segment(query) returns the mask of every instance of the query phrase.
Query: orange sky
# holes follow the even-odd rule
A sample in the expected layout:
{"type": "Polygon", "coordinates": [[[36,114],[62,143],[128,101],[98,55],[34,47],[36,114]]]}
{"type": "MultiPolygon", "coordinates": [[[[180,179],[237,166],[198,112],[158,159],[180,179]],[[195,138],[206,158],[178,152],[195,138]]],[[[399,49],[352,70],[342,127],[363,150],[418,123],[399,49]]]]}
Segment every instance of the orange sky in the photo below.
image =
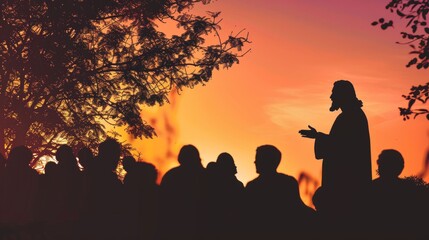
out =
{"type": "Polygon", "coordinates": [[[237,32],[244,28],[250,33],[252,51],[231,69],[218,71],[207,85],[185,90],[169,105],[145,110],[142,115],[146,119],[157,118],[156,127],[159,136],[155,139],[134,141],[134,146],[140,150],[145,161],[156,162],[161,171],[178,164],[174,157],[165,161],[166,147],[170,142],[176,151],[184,144],[193,144],[199,149],[204,165],[215,160],[218,154],[225,151],[233,154],[238,170],[237,177],[245,184],[256,176],[255,168],[253,163],[256,147],[263,144],[273,144],[283,152],[283,158],[278,171],[296,176],[304,170],[320,181],[321,173],[321,161],[314,160],[313,141],[299,136],[298,131],[310,124],[319,131],[328,132],[338,112],[329,112],[332,85],[335,80],[346,79],[354,83],[358,98],[363,101],[370,127],[374,179],[377,156],[383,149],[392,148],[399,150],[405,158],[405,167],[402,176],[417,174],[421,169],[426,152],[429,148],[429,123],[424,117],[404,122],[399,115],[398,107],[407,105],[401,96],[413,85],[426,83],[426,71],[406,68],[406,64],[411,57],[408,53],[410,47],[394,44],[401,39],[397,29],[386,31],[370,26],[371,22],[383,16],[392,16],[384,7],[388,1],[320,0],[309,1],[293,0],[284,1],[280,0],[219,0],[207,6],[195,6],[197,11],[222,11],[222,32],[225,38],[231,31],[237,32]],[[166,131],[165,119],[173,126],[174,132],[166,131]]]}

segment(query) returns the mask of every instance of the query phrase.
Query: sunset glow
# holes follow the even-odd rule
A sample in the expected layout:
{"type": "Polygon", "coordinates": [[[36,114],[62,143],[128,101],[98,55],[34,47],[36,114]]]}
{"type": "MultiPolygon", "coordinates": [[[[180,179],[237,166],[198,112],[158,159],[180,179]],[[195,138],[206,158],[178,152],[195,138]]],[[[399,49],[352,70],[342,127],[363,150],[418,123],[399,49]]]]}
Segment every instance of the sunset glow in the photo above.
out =
{"type": "Polygon", "coordinates": [[[427,71],[404,67],[410,58],[408,46],[395,44],[400,38],[398,29],[383,31],[370,25],[372,21],[384,16],[394,18],[384,7],[387,1],[353,1],[349,0],[283,1],[277,0],[259,1],[219,0],[207,6],[198,6],[194,11],[222,11],[222,34],[226,37],[231,31],[237,32],[245,28],[250,34],[251,50],[237,65],[228,70],[220,70],[206,86],[198,86],[194,89],[186,89],[169,104],[141,113],[146,121],[153,123],[158,132],[158,137],[154,139],[134,140],[133,144],[142,154],[142,160],[156,163],[161,173],[178,164],[174,154],[167,153],[171,147],[175,152],[184,144],[193,144],[199,149],[204,165],[213,160],[222,152],[229,152],[235,159],[238,170],[237,177],[245,184],[256,176],[254,161],[256,147],[263,144],[273,144],[282,151],[283,158],[278,170],[298,178],[300,172],[306,172],[320,183],[321,173],[321,161],[314,160],[313,141],[301,137],[297,132],[310,125],[323,132],[328,132],[338,112],[329,112],[331,90],[334,80],[347,79],[355,85],[358,98],[362,100],[369,123],[371,138],[373,178],[376,178],[376,161],[379,153],[384,149],[392,148],[401,152],[405,159],[405,168],[401,176],[417,175],[421,171],[429,144],[429,130],[427,121],[423,116],[414,120],[403,121],[397,108],[407,104],[400,95],[407,94],[410,86],[427,82],[427,71]],[[173,132],[167,129],[173,125],[173,132]]]}

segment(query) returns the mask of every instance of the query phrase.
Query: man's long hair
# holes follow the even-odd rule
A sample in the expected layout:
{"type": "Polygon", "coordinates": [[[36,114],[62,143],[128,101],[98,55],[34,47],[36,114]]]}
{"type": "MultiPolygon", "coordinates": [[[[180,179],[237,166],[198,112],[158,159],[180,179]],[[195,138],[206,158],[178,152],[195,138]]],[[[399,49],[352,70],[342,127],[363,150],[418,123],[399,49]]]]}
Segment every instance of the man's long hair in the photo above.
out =
{"type": "Polygon", "coordinates": [[[337,93],[343,105],[346,106],[352,107],[353,106],[361,107],[363,106],[363,102],[356,97],[356,93],[353,85],[350,81],[346,80],[337,80],[334,84],[335,91],[337,91],[337,93]]]}

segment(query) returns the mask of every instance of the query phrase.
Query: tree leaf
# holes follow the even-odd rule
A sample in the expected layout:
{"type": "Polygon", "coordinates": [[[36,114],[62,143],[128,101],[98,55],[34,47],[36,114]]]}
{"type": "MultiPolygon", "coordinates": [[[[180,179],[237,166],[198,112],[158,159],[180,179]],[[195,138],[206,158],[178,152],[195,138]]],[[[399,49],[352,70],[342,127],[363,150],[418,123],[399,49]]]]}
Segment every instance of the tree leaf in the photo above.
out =
{"type": "Polygon", "coordinates": [[[26,76],[23,80],[24,92],[20,94],[20,99],[16,97],[17,87],[16,81],[10,81],[6,84],[0,84],[0,91],[7,93],[5,98],[1,99],[3,106],[7,106],[6,115],[13,117],[16,123],[5,129],[5,119],[0,119],[0,129],[6,133],[5,139],[0,139],[0,154],[9,151],[2,146],[13,146],[18,130],[30,139],[27,145],[37,154],[55,150],[59,143],[52,140],[62,135],[74,148],[78,148],[78,142],[90,145],[94,149],[101,140],[99,136],[108,136],[103,124],[114,126],[123,126],[135,136],[152,137],[155,130],[140,117],[139,104],[161,104],[167,100],[171,90],[196,84],[194,70],[204,69],[199,82],[211,80],[214,69],[224,66],[230,67],[238,63],[242,55],[237,52],[251,42],[241,33],[234,37],[237,39],[233,48],[221,47],[230,44],[226,39],[218,43],[218,38],[207,34],[214,29],[220,29],[220,21],[213,19],[219,16],[219,12],[211,12],[208,16],[187,12],[199,3],[208,3],[212,0],[136,1],[84,1],[80,0],[54,1],[39,1],[16,0],[12,1],[1,1],[0,20],[0,42],[8,42],[15,50],[0,55],[0,68],[2,72],[14,73],[15,76],[26,76]],[[177,23],[177,32],[172,36],[164,31],[169,22],[177,23]],[[25,56],[25,61],[13,58],[9,56],[25,56]],[[24,119],[29,121],[29,126],[23,126],[24,119]],[[46,140],[43,147],[37,144],[46,140]],[[210,48],[217,50],[208,54],[210,48]],[[35,102],[29,104],[30,99],[35,102]]]}
{"type": "Polygon", "coordinates": [[[411,60],[410,61],[406,66],[409,67],[412,65],[416,64],[417,62],[417,58],[414,58],[411,60]]]}

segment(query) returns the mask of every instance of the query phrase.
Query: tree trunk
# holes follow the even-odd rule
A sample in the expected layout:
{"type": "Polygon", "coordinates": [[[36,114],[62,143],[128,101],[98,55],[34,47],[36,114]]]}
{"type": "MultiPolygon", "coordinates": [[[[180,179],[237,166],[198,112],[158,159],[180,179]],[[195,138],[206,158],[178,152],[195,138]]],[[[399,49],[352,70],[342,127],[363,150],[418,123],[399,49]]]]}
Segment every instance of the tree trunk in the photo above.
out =
{"type": "Polygon", "coordinates": [[[6,157],[7,156],[5,150],[5,137],[3,125],[1,119],[0,122],[0,154],[4,157],[6,157]]]}
{"type": "Polygon", "coordinates": [[[7,101],[6,96],[6,91],[9,80],[10,79],[6,77],[7,75],[8,74],[4,71],[3,70],[0,76],[0,153],[5,157],[7,156],[6,152],[5,131],[5,124],[6,126],[5,119],[6,114],[4,105],[5,106],[4,102],[7,101]]]}
{"type": "Polygon", "coordinates": [[[7,156],[6,152],[6,148],[5,143],[6,145],[5,138],[5,128],[6,124],[5,120],[5,116],[3,99],[0,99],[0,154],[5,157],[7,156]]]}
{"type": "Polygon", "coordinates": [[[25,123],[22,123],[16,127],[16,135],[14,140],[13,141],[12,147],[14,147],[22,145],[28,145],[26,142],[26,138],[27,132],[29,128],[29,124],[25,123]]]}

